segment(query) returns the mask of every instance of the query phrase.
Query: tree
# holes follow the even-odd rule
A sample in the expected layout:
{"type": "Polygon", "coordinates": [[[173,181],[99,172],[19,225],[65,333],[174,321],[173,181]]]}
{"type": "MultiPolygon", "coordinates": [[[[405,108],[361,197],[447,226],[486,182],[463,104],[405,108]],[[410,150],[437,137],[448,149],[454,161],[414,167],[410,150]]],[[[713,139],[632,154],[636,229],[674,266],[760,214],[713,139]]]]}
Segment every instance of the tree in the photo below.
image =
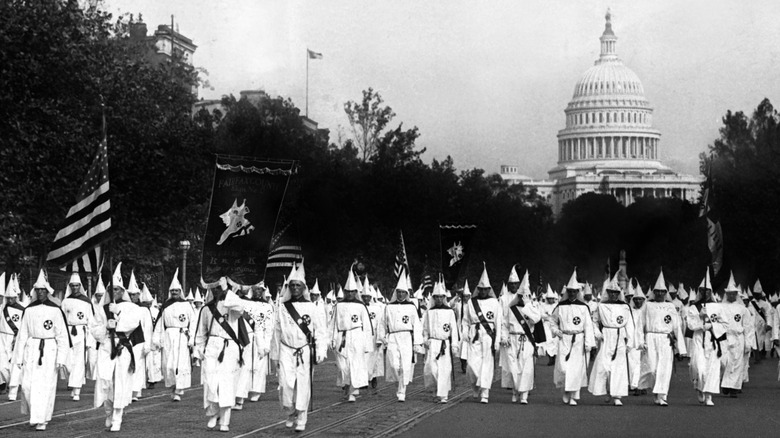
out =
{"type": "Polygon", "coordinates": [[[724,279],[728,278],[728,271],[733,270],[738,283],[752,285],[758,277],[767,290],[776,290],[780,285],[780,275],[777,271],[780,255],[777,249],[780,243],[780,187],[777,182],[780,178],[780,117],[768,99],[764,99],[750,117],[741,112],[726,111],[719,136],[709,148],[709,154],[700,156],[701,169],[706,178],[704,187],[712,187],[713,208],[720,215],[724,242],[724,279]]]}
{"type": "Polygon", "coordinates": [[[380,138],[381,133],[396,115],[389,106],[382,106],[384,101],[379,93],[370,88],[363,91],[363,97],[361,102],[349,101],[344,105],[344,109],[348,117],[353,136],[352,140],[355,146],[361,153],[363,161],[366,161],[375,154],[380,138]]]}
{"type": "Polygon", "coordinates": [[[0,241],[0,251],[10,255],[28,251],[43,258],[81,183],[102,136],[101,112],[106,109],[114,237],[112,243],[115,261],[130,256],[139,263],[159,264],[179,239],[186,237],[196,241],[201,232],[201,217],[205,214],[212,163],[212,141],[209,134],[192,121],[190,113],[194,98],[191,90],[198,80],[197,73],[178,60],[158,64],[150,62],[151,42],[128,39],[129,17],[114,18],[96,6],[80,7],[77,2],[61,0],[13,0],[0,3],[0,35],[4,36],[0,50],[0,121],[1,141],[0,155],[6,165],[0,181],[0,214],[3,218],[1,234],[19,236],[12,241],[0,241]]]}

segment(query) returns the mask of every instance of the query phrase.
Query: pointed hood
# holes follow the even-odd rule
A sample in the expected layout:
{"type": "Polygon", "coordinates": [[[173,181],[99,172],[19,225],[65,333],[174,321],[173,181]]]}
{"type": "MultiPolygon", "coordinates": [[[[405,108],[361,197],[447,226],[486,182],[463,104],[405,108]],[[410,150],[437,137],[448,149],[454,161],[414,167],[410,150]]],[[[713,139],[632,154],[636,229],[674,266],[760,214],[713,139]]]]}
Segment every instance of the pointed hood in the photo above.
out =
{"type": "Polygon", "coordinates": [[[350,267],[348,275],[348,277],[344,286],[344,290],[352,291],[353,290],[359,290],[359,287],[356,280],[355,276],[353,272],[352,267],[350,267]]]}
{"type": "Polygon", "coordinates": [[[78,284],[83,286],[80,276],[78,272],[73,272],[68,282],[68,285],[74,284],[78,284]]]}
{"type": "Polygon", "coordinates": [[[518,289],[518,292],[527,297],[528,296],[532,295],[532,293],[530,287],[529,273],[527,269],[521,281],[521,283],[518,289]]]}
{"type": "Polygon", "coordinates": [[[141,290],[137,282],[136,278],[134,274],[134,270],[131,270],[131,275],[128,283],[127,290],[128,293],[131,294],[141,293],[141,290]]]}
{"type": "Polygon", "coordinates": [[[93,297],[97,294],[102,294],[100,299],[105,296],[107,291],[105,285],[102,280],[102,274],[98,272],[98,278],[96,283],[95,292],[93,293],[93,297]]]}
{"type": "Polygon", "coordinates": [[[306,285],[305,274],[305,269],[302,261],[299,265],[294,263],[289,276],[287,279],[287,282],[296,281],[300,282],[306,285]]]}
{"type": "Polygon", "coordinates": [[[186,296],[185,295],[185,300],[192,303],[194,300],[194,295],[193,297],[192,289],[189,289],[186,296]]]}
{"type": "Polygon", "coordinates": [[[311,289],[310,290],[310,294],[317,294],[322,295],[322,293],[319,287],[318,283],[318,279],[315,279],[315,283],[311,289]]]}
{"type": "Polygon", "coordinates": [[[559,297],[559,295],[558,294],[554,292],[549,283],[547,285],[547,290],[544,296],[545,299],[550,298],[554,299],[558,299],[559,297]]]}
{"type": "MultiPolygon", "coordinates": [[[[15,274],[12,274],[9,282],[4,292],[4,296],[9,298],[12,297],[19,297],[20,293],[20,288],[19,288],[17,279],[15,274]]],[[[5,283],[5,273],[3,273],[0,279],[4,285],[5,283]]]]}
{"type": "Polygon", "coordinates": [[[641,287],[641,285],[637,284],[636,288],[634,288],[634,294],[632,298],[647,298],[643,291],[641,287]]]}
{"type": "Polygon", "coordinates": [[[686,290],[683,286],[681,282],[678,288],[678,297],[680,300],[684,300],[688,298],[690,296],[689,295],[686,290]]]}
{"type": "Polygon", "coordinates": [[[196,287],[195,289],[194,302],[196,303],[201,302],[199,303],[204,303],[204,300],[199,288],[196,287]]]}
{"type": "Polygon", "coordinates": [[[577,277],[576,266],[571,276],[569,281],[565,287],[567,289],[571,289],[580,291],[582,287],[580,283],[577,281],[577,277]]]}
{"type": "Polygon", "coordinates": [[[724,291],[727,292],[739,292],[740,290],[738,286],[736,284],[733,274],[733,272],[730,272],[730,276],[728,282],[728,283],[724,291]]]}
{"type": "Polygon", "coordinates": [[[395,296],[395,290],[403,290],[408,292],[411,290],[411,286],[408,281],[408,279],[406,275],[400,275],[397,282],[396,286],[394,290],[393,296],[395,296]]]}
{"type": "Polygon", "coordinates": [[[342,301],[345,297],[344,290],[340,285],[339,287],[336,296],[337,300],[340,299],[342,299],[342,301]]]}
{"type": "Polygon", "coordinates": [[[492,289],[488,275],[485,262],[483,262],[483,270],[477,286],[477,288],[490,288],[492,289]]]}
{"type": "Polygon", "coordinates": [[[182,290],[182,286],[178,279],[179,273],[179,271],[177,267],[176,269],[169,287],[169,291],[172,290],[182,290]]]}
{"type": "Polygon", "coordinates": [[[759,279],[757,279],[753,287],[753,294],[760,294],[761,296],[765,296],[765,294],[759,279]]]}
{"type": "Polygon", "coordinates": [[[472,294],[468,284],[468,280],[466,279],[464,283],[464,287],[462,293],[463,296],[471,296],[472,294]]]}
{"type": "Polygon", "coordinates": [[[43,270],[41,268],[37,279],[33,286],[33,289],[44,289],[48,290],[49,294],[53,294],[54,290],[50,285],[43,270]]]}
{"type": "Polygon", "coordinates": [[[516,270],[516,265],[513,265],[511,269],[507,283],[518,283],[521,281],[516,270]]]}
{"type": "Polygon", "coordinates": [[[363,295],[371,295],[371,288],[370,283],[368,277],[367,273],[364,279],[361,291],[362,296],[363,295]]]}
{"type": "Polygon", "coordinates": [[[153,302],[154,298],[152,296],[150,291],[145,283],[143,283],[140,299],[140,301],[145,303],[148,302],[153,302]]]}
{"type": "Polygon", "coordinates": [[[659,275],[653,288],[653,290],[661,290],[668,291],[664,277],[662,268],[659,273],[659,275]]]}
{"type": "Polygon", "coordinates": [[[508,289],[506,283],[502,283],[502,286],[499,293],[499,297],[502,297],[509,294],[508,289]]]}
{"type": "Polygon", "coordinates": [[[332,290],[330,290],[326,296],[325,298],[328,300],[332,301],[336,301],[336,299],[335,292],[332,290]]]}
{"type": "Polygon", "coordinates": [[[119,262],[116,267],[112,278],[112,287],[120,287],[124,292],[126,289],[123,282],[121,272],[121,268],[122,262],[119,262]]]}

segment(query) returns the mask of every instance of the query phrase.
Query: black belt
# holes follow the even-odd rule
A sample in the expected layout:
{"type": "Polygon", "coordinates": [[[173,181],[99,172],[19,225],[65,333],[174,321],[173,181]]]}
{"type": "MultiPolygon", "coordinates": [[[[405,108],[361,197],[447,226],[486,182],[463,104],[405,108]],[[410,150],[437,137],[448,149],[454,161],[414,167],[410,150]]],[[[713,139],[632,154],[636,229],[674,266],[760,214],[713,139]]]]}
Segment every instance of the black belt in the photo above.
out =
{"type": "Polygon", "coordinates": [[[568,361],[571,355],[574,345],[575,340],[578,333],[574,333],[570,336],[572,336],[571,341],[571,345],[568,353],[565,358],[566,361],[568,361]]]}
{"type": "Polygon", "coordinates": [[[44,355],[45,338],[41,338],[40,340],[39,347],[39,356],[38,365],[41,366],[42,364],[42,359],[44,355]]]}
{"type": "Polygon", "coordinates": [[[135,358],[133,349],[133,345],[131,341],[124,332],[117,332],[118,342],[115,351],[116,355],[112,353],[112,359],[121,355],[122,349],[125,348],[127,349],[130,355],[130,364],[128,368],[128,372],[134,373],[136,368],[135,365],[135,358]]]}
{"type": "Polygon", "coordinates": [[[85,331],[86,329],[86,325],[84,324],[80,324],[76,325],[71,325],[71,334],[72,336],[76,336],[77,334],[77,328],[75,327],[81,326],[85,327],[85,331]]]}

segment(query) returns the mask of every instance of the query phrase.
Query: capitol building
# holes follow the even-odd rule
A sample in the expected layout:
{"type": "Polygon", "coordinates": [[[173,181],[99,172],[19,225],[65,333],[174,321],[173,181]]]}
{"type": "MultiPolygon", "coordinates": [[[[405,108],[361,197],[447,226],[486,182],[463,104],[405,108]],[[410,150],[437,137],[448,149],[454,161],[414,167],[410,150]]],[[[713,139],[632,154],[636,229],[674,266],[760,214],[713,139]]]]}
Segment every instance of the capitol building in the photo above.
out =
{"type": "Polygon", "coordinates": [[[516,165],[502,165],[500,175],[511,184],[522,183],[528,188],[536,188],[539,194],[549,202],[555,216],[559,214],[565,203],[583,194],[593,192],[610,194],[626,207],[640,197],[671,197],[698,202],[701,177],[679,174],[659,161],[660,132],[653,127],[653,108],[645,97],[643,86],[638,76],[619,59],[616,49],[617,38],[612,29],[611,14],[607,12],[605,30],[600,38],[601,52],[594,65],[583,74],[575,86],[573,96],[565,111],[565,128],[558,132],[558,161],[556,166],[548,171],[549,180],[536,180],[520,175],[516,165]]]}

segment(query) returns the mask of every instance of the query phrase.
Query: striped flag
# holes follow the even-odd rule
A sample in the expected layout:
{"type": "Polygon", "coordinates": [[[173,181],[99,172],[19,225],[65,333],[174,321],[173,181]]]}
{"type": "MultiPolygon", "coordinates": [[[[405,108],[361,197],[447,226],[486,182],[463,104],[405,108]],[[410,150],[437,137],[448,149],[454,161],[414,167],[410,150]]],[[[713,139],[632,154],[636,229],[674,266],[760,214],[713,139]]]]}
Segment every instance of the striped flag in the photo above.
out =
{"type": "Polygon", "coordinates": [[[271,241],[267,266],[267,268],[291,268],[293,264],[303,260],[302,248],[292,226],[292,221],[282,228],[280,232],[273,236],[271,241]]]}
{"type": "MultiPolygon", "coordinates": [[[[57,234],[47,257],[47,262],[61,266],[75,263],[79,263],[78,259],[92,250],[101,243],[108,239],[111,228],[111,212],[107,152],[107,140],[104,132],[104,137],[99,146],[98,151],[87,174],[87,176],[78,193],[75,205],[69,209],[64,222],[57,234]]],[[[88,261],[90,267],[95,267],[99,261],[98,257],[88,261]]]]}
{"type": "Polygon", "coordinates": [[[103,254],[102,247],[98,245],[79,257],[69,264],[62,266],[60,269],[64,271],[77,272],[98,272],[103,261],[103,254]]]}
{"type": "Polygon", "coordinates": [[[405,245],[402,231],[403,230],[399,231],[400,237],[400,243],[396,255],[394,269],[395,278],[398,279],[404,269],[406,273],[410,273],[408,261],[406,254],[405,245]]]}

